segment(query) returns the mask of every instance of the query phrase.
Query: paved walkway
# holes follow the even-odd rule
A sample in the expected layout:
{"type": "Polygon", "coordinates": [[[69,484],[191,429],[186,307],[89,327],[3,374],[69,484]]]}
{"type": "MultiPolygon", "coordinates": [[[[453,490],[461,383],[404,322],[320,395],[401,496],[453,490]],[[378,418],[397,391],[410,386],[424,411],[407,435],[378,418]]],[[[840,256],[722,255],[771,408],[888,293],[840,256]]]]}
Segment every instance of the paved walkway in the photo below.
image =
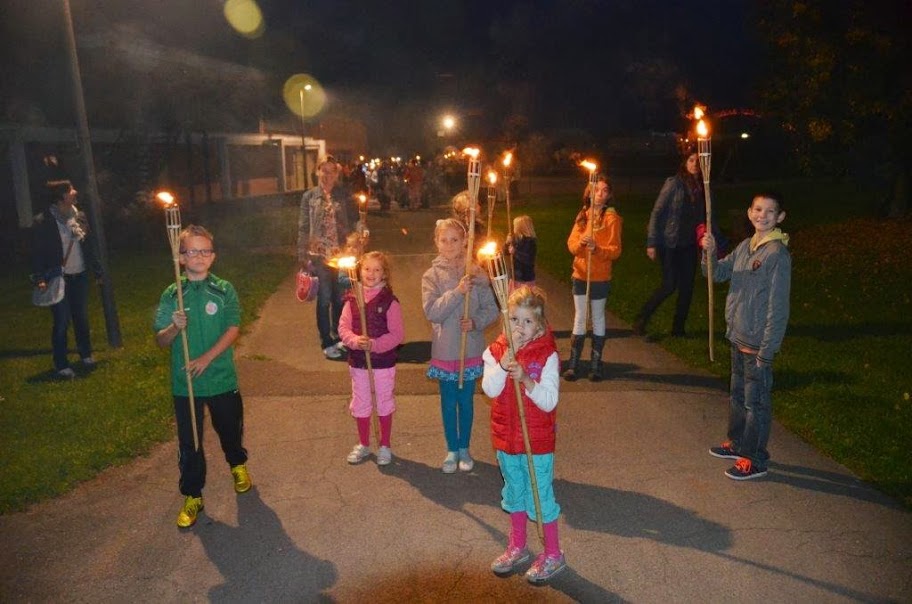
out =
{"type": "MultiPolygon", "coordinates": [[[[431,258],[432,211],[370,217],[377,247],[394,252],[394,286],[405,310],[407,342],[399,368],[392,465],[380,469],[372,460],[350,467],[344,459],[357,437],[347,410],[348,384],[346,364],[324,360],[318,348],[312,306],[295,302],[291,276],[268,302],[238,350],[253,490],[237,497],[209,426],[205,435],[210,461],[205,513],[195,527],[183,532],[173,525],[179,505],[175,442],[166,443],[125,467],[111,469],[67,495],[24,512],[0,517],[0,601],[311,602],[629,601],[634,602],[912,602],[912,515],[776,425],[770,446],[775,461],[767,478],[739,484],[722,476],[728,464],[705,453],[723,435],[727,404],[723,382],[688,368],[654,344],[631,336],[628,328],[609,317],[608,382],[562,384],[555,491],[563,510],[560,538],[571,568],[546,587],[531,587],[518,575],[497,579],[487,568],[505,546],[508,518],[499,508],[500,477],[489,445],[486,397],[478,393],[472,451],[478,460],[474,472],[443,476],[438,467],[445,453],[435,384],[422,377],[429,352],[429,330],[420,308],[419,281],[431,258]]],[[[550,317],[565,358],[571,318],[568,291],[550,279],[541,280],[550,295],[550,317]]],[[[540,547],[530,526],[530,545],[540,547]]]]}

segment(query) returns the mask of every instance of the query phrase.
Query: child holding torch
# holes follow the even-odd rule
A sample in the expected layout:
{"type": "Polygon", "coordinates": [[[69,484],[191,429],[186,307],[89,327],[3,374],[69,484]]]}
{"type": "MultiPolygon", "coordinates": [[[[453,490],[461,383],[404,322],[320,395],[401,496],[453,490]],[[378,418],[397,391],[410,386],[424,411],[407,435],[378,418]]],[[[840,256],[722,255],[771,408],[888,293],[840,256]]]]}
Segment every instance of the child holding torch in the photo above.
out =
{"type": "Polygon", "coordinates": [[[239,334],[240,306],[237,294],[231,283],[209,272],[216,257],[211,233],[201,226],[189,225],[180,234],[180,263],[184,268],[185,274],[180,283],[184,311],[179,310],[177,284],[171,284],[162,293],[154,321],[157,344],[163,348],[171,347],[171,378],[178,437],[180,478],[179,487],[185,500],[177,519],[177,525],[182,528],[192,527],[203,507],[202,491],[205,485],[206,461],[202,445],[204,406],[208,407],[213,427],[218,435],[223,453],[233,475],[235,492],[242,493],[249,491],[252,485],[246,468],[247,452],[242,443],[244,422],[243,402],[239,392],[232,347],[239,334]],[[186,368],[178,335],[187,329],[190,359],[186,368]],[[192,380],[195,420],[190,416],[188,374],[192,380]],[[197,428],[198,450],[194,443],[193,426],[197,428]]]}
{"type": "MultiPolygon", "coordinates": [[[[728,478],[741,481],[766,476],[770,456],[767,447],[772,421],[771,398],[773,357],[779,351],[787,326],[790,306],[791,258],[788,248],[789,237],[777,226],[786,218],[781,195],[773,192],[762,192],[755,195],[746,214],[755,230],[753,236],[741,242],[734,251],[713,265],[712,277],[716,282],[731,281],[726,302],[726,337],[731,342],[731,376],[729,417],[726,441],[708,451],[714,457],[737,460],[725,473],[728,478]]],[[[702,271],[707,272],[706,256],[715,253],[717,243],[712,233],[705,232],[701,242],[703,246],[702,271]]]]}
{"type": "Polygon", "coordinates": [[[605,175],[596,175],[593,194],[588,196],[576,218],[567,242],[568,249],[573,256],[572,271],[572,288],[575,312],[571,336],[570,358],[562,377],[568,381],[575,381],[580,376],[579,363],[588,327],[587,317],[591,316],[592,330],[592,344],[590,381],[599,381],[603,379],[601,358],[606,338],[605,308],[611,288],[612,269],[613,263],[621,254],[622,219],[612,204],[612,189],[605,175]]]}
{"type": "Polygon", "coordinates": [[[557,519],[561,511],[553,492],[553,469],[556,434],[556,409],[559,391],[559,359],[554,339],[545,319],[545,296],[537,287],[521,286],[509,296],[507,304],[512,342],[512,348],[503,332],[483,353],[484,369],[482,388],[493,399],[491,410],[491,436],[504,482],[501,507],[510,514],[511,528],[508,547],[490,566],[495,574],[508,574],[532,557],[526,546],[527,521],[541,519],[544,549],[525,574],[530,583],[545,583],[567,566],[559,545],[557,519]],[[520,416],[514,382],[521,388],[523,412],[520,416]],[[523,420],[528,437],[530,451],[526,451],[523,432],[523,420]],[[534,481],[530,475],[530,464],[534,469],[534,481]],[[537,487],[537,502],[532,491],[537,487]],[[531,453],[532,463],[526,457],[531,453]]]}
{"type": "Polygon", "coordinates": [[[442,419],[447,448],[447,454],[442,466],[443,473],[452,474],[458,469],[470,472],[475,465],[469,450],[474,412],[475,381],[482,373],[482,353],[485,347],[483,330],[498,318],[499,311],[484,271],[472,262],[470,272],[466,273],[466,257],[467,233],[463,223],[453,218],[437,220],[434,236],[438,254],[422,278],[422,304],[425,315],[432,325],[432,345],[430,366],[427,373],[428,377],[439,381],[442,419]],[[466,332],[466,346],[464,362],[463,385],[459,387],[461,335],[466,332]],[[469,319],[464,319],[464,303],[469,303],[469,319]]]}
{"type": "Polygon", "coordinates": [[[358,464],[369,455],[371,416],[376,405],[380,431],[376,460],[378,465],[388,465],[392,461],[391,444],[392,415],[395,410],[394,390],[396,371],[397,348],[404,340],[404,328],[401,307],[391,288],[390,262],[387,255],[379,251],[371,251],[362,256],[359,266],[363,300],[358,300],[357,292],[347,294],[339,325],[339,336],[349,351],[348,360],[352,386],[351,413],[355,419],[359,440],[347,458],[349,464],[358,464]],[[364,314],[358,306],[359,302],[364,305],[364,314]],[[361,316],[365,317],[366,326],[362,324],[361,316]]]}

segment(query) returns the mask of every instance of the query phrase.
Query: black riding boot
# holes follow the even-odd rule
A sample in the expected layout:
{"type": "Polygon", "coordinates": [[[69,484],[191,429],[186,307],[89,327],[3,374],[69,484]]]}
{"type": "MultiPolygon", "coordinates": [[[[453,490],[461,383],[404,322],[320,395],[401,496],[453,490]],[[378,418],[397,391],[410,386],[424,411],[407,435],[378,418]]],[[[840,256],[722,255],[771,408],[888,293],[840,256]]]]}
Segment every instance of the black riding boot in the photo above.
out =
{"type": "Polygon", "coordinates": [[[576,381],[579,376],[579,363],[585,339],[585,335],[571,335],[571,344],[570,357],[567,365],[567,369],[562,374],[563,378],[568,381],[576,381]]]}
{"type": "Polygon", "coordinates": [[[592,338],[591,365],[590,381],[595,382],[599,382],[603,380],[603,367],[601,361],[603,349],[606,341],[606,336],[599,336],[593,335],[592,338]]]}

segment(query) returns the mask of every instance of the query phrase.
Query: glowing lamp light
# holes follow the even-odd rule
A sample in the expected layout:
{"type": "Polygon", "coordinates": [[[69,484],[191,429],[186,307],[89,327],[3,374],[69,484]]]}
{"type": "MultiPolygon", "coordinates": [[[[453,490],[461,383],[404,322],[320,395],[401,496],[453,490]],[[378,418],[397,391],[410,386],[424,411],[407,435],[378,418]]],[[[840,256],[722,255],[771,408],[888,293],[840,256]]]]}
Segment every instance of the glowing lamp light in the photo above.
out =
{"type": "Polygon", "coordinates": [[[491,186],[495,185],[497,181],[497,174],[494,170],[489,170],[487,175],[488,177],[488,181],[491,186]]]}
{"type": "Polygon", "coordinates": [[[513,157],[513,156],[512,152],[506,152],[503,158],[502,163],[505,168],[509,168],[511,164],[513,157]]]}
{"type": "Polygon", "coordinates": [[[253,39],[261,36],[265,30],[265,22],[263,18],[262,12],[257,3],[253,0],[228,0],[224,3],[223,12],[225,18],[234,29],[241,35],[247,38],[253,39]]]}
{"type": "Polygon", "coordinates": [[[364,204],[367,202],[367,197],[364,193],[358,195],[358,197],[359,203],[363,205],[364,204]]]}
{"type": "Polygon", "coordinates": [[[469,156],[473,159],[477,159],[480,153],[480,149],[471,147],[467,147],[463,149],[462,153],[469,156]]]}
{"type": "Polygon", "coordinates": [[[750,134],[746,132],[742,132],[740,136],[741,139],[746,139],[750,138],[750,134]]]}
{"type": "Polygon", "coordinates": [[[156,199],[160,202],[166,207],[171,205],[175,203],[175,198],[170,192],[166,191],[161,191],[156,194],[156,199]]]}

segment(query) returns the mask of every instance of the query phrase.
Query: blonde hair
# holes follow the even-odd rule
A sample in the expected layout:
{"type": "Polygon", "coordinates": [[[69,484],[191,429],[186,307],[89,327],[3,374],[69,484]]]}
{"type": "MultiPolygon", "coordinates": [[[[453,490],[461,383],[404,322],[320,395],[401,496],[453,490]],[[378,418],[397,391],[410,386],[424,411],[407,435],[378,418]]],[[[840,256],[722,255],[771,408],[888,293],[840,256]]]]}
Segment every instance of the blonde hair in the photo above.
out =
{"type": "Polygon", "coordinates": [[[360,256],[363,251],[363,242],[360,234],[356,232],[352,232],[347,235],[345,242],[345,252],[346,254],[350,253],[356,256],[360,256]]]}
{"type": "Polygon", "coordinates": [[[539,327],[543,330],[547,327],[547,321],[545,315],[546,295],[542,289],[536,286],[523,285],[519,287],[510,294],[507,304],[509,308],[522,308],[530,310],[532,314],[539,322],[539,327]]]}
{"type": "Polygon", "coordinates": [[[214,238],[210,231],[208,231],[205,227],[198,225],[190,224],[181,231],[179,238],[181,248],[184,248],[184,242],[190,237],[198,236],[208,239],[214,248],[214,238]]]}
{"type": "Polygon", "coordinates": [[[391,271],[391,263],[388,256],[385,252],[373,250],[362,255],[358,263],[358,270],[360,275],[361,268],[366,260],[375,260],[380,263],[382,269],[384,274],[384,279],[388,288],[392,291],[392,286],[391,282],[392,278],[391,271]]]}
{"type": "Polygon", "coordinates": [[[513,231],[516,237],[521,238],[535,238],[536,236],[533,222],[530,216],[526,215],[521,215],[513,219],[513,231]]]}
{"type": "Polygon", "coordinates": [[[436,221],[434,233],[434,240],[436,241],[440,232],[447,229],[452,229],[462,234],[464,239],[467,235],[467,230],[465,225],[459,220],[455,218],[448,218],[444,219],[439,219],[436,221]]]}

